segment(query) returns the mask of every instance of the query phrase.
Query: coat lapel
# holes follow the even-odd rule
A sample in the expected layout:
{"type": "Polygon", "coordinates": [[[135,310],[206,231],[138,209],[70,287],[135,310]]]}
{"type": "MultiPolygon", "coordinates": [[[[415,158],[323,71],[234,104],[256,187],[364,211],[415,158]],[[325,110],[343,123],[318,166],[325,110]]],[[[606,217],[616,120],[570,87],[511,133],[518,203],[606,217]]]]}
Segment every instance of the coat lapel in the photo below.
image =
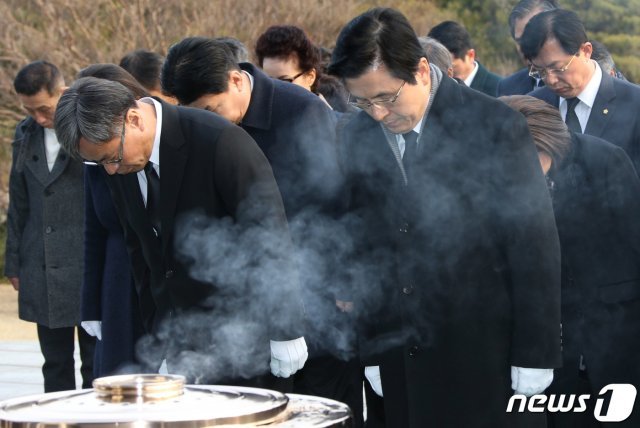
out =
{"type": "Polygon", "coordinates": [[[614,78],[603,72],[602,80],[591,111],[585,131],[586,134],[602,137],[610,116],[615,113],[615,109],[616,105],[614,101],[616,94],[613,85],[613,79],[614,78]]]}
{"type": "Polygon", "coordinates": [[[47,185],[49,185],[55,181],[65,170],[70,160],[66,152],[61,148],[59,152],[53,167],[51,171],[48,175],[47,185]]]}
{"type": "Polygon", "coordinates": [[[44,129],[40,126],[34,126],[29,136],[23,142],[23,144],[27,144],[25,162],[25,167],[30,170],[35,177],[43,186],[47,186],[49,183],[49,176],[50,174],[48,169],[45,149],[44,144],[44,129]]]}
{"type": "Polygon", "coordinates": [[[162,127],[160,145],[160,161],[161,199],[160,197],[163,252],[166,250],[166,245],[170,241],[169,237],[173,233],[177,203],[188,155],[186,142],[182,133],[179,121],[179,113],[177,108],[169,104],[162,102],[162,127]]]}

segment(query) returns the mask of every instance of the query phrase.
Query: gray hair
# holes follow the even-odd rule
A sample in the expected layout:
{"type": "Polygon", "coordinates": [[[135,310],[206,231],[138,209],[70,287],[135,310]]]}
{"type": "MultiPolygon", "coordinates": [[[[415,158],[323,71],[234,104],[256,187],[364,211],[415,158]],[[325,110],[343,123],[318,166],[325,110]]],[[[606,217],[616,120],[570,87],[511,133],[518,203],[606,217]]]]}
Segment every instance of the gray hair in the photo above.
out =
{"type": "Polygon", "coordinates": [[[54,121],[55,132],[62,147],[73,157],[80,158],[79,151],[79,139],[83,138],[91,143],[99,145],[107,142],[120,135],[125,113],[137,104],[131,92],[124,86],[117,82],[91,77],[86,77],[77,80],[61,97],[57,106],[54,121]]]}
{"type": "Polygon", "coordinates": [[[610,53],[604,44],[594,40],[590,40],[593,48],[591,59],[597,61],[601,68],[603,72],[607,74],[611,74],[612,70],[615,71],[615,63],[610,53]]]}
{"type": "Polygon", "coordinates": [[[539,13],[559,8],[558,0],[520,0],[513,8],[509,16],[508,21],[511,35],[515,40],[515,22],[527,16],[537,10],[539,13]]]}
{"type": "Polygon", "coordinates": [[[235,38],[231,37],[219,37],[212,39],[224,43],[230,50],[237,63],[245,62],[249,62],[249,53],[247,47],[239,40],[235,38]]]}
{"type": "Polygon", "coordinates": [[[445,75],[448,74],[448,70],[453,68],[453,57],[450,51],[440,42],[432,37],[425,36],[423,37],[419,37],[418,39],[425,53],[427,59],[429,63],[435,65],[440,68],[445,75]]]}

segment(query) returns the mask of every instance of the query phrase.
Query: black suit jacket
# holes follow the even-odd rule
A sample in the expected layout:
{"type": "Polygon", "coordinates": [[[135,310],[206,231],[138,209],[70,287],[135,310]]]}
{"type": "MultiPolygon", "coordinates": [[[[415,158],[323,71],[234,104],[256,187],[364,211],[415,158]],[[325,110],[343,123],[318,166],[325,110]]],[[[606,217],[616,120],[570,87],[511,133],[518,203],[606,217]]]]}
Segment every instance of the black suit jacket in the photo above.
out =
{"type": "Polygon", "coordinates": [[[335,132],[337,120],[333,111],[316,95],[296,85],[270,78],[255,66],[248,63],[241,63],[241,68],[253,76],[253,85],[250,104],[240,125],[256,142],[270,162],[283,199],[287,215],[290,220],[303,210],[310,208],[319,208],[325,212],[335,210],[336,196],[342,181],[338,167],[335,132]]]}
{"type": "Polygon", "coordinates": [[[478,71],[475,76],[470,86],[473,89],[477,90],[486,94],[495,98],[497,90],[497,86],[502,78],[486,69],[479,61],[478,64],[478,71]]]}
{"type": "MultiPolygon", "coordinates": [[[[614,78],[603,72],[601,83],[584,133],[599,137],[624,149],[633,162],[637,171],[640,167],[640,116],[637,112],[640,108],[640,87],[631,83],[614,78]]],[[[559,96],[552,92],[547,86],[533,91],[530,95],[541,99],[554,106],[559,107],[559,96]]]]}
{"type": "MultiPolygon", "coordinates": [[[[529,69],[525,67],[504,78],[498,83],[496,96],[520,95],[524,95],[529,93],[533,90],[537,88],[535,79],[529,76],[529,69]]],[[[543,82],[539,82],[542,86],[543,82]]]]}
{"type": "MultiPolygon", "coordinates": [[[[250,136],[240,128],[211,112],[162,104],[162,129],[160,145],[162,238],[160,244],[154,234],[146,213],[136,174],[110,176],[110,180],[118,213],[125,225],[125,232],[146,325],[164,342],[165,352],[173,356],[179,370],[189,372],[189,368],[181,367],[181,352],[202,351],[208,356],[218,346],[223,346],[222,357],[239,351],[236,346],[247,352],[246,346],[256,346],[254,353],[265,352],[268,364],[269,339],[281,340],[299,337],[302,314],[288,262],[290,244],[282,201],[267,160],[250,136]]],[[[220,373],[207,373],[213,379],[220,373]]],[[[242,376],[235,372],[226,375],[242,376]]]]}
{"type": "Polygon", "coordinates": [[[562,254],[562,305],[564,370],[570,376],[575,376],[580,354],[584,355],[594,394],[609,383],[632,383],[640,387],[640,290],[640,181],[629,158],[622,149],[593,136],[574,133],[570,153],[548,173],[554,184],[553,201],[562,254]]]}
{"type": "Polygon", "coordinates": [[[532,140],[523,118],[499,102],[444,77],[434,98],[405,187],[401,170],[378,123],[362,111],[346,126],[344,135],[350,200],[347,218],[355,242],[352,257],[346,260],[362,328],[364,357],[368,365],[380,364],[387,416],[399,426],[476,426],[479,420],[491,427],[512,426],[505,411],[510,394],[510,366],[551,368],[560,365],[560,271],[559,248],[551,204],[532,140]]]}

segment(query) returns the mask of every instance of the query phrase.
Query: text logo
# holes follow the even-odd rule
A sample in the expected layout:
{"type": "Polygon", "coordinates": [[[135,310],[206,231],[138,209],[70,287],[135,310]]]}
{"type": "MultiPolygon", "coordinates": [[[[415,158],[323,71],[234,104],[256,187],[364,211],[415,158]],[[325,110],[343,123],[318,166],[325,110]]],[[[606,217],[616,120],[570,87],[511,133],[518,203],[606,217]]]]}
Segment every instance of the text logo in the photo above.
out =
{"type": "MultiPolygon", "coordinates": [[[[527,411],[537,413],[547,411],[552,413],[585,412],[588,408],[587,403],[592,397],[588,394],[577,395],[573,394],[551,394],[547,395],[539,394],[527,398],[525,395],[515,394],[509,400],[506,411],[509,413],[514,411],[514,407],[518,404],[515,412],[522,412],[527,411]]],[[[620,422],[626,420],[632,413],[637,393],[636,388],[630,384],[609,384],[600,390],[595,402],[594,415],[595,419],[602,422],[620,422]]]]}

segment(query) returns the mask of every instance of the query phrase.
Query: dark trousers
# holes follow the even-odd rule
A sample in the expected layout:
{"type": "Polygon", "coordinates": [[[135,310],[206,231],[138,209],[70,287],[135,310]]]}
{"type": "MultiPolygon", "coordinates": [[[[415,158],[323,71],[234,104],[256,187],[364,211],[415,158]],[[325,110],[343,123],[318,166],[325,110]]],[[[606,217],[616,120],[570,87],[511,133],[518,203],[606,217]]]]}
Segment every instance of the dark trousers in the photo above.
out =
{"type": "MultiPolygon", "coordinates": [[[[76,389],[75,377],[74,344],[74,337],[75,327],[49,328],[41,325],[37,325],[38,338],[44,359],[42,370],[44,378],[44,393],[76,389]]],[[[91,388],[93,379],[93,364],[95,344],[95,338],[87,334],[82,328],[78,328],[78,339],[80,348],[82,384],[82,388],[91,388]]]]}

